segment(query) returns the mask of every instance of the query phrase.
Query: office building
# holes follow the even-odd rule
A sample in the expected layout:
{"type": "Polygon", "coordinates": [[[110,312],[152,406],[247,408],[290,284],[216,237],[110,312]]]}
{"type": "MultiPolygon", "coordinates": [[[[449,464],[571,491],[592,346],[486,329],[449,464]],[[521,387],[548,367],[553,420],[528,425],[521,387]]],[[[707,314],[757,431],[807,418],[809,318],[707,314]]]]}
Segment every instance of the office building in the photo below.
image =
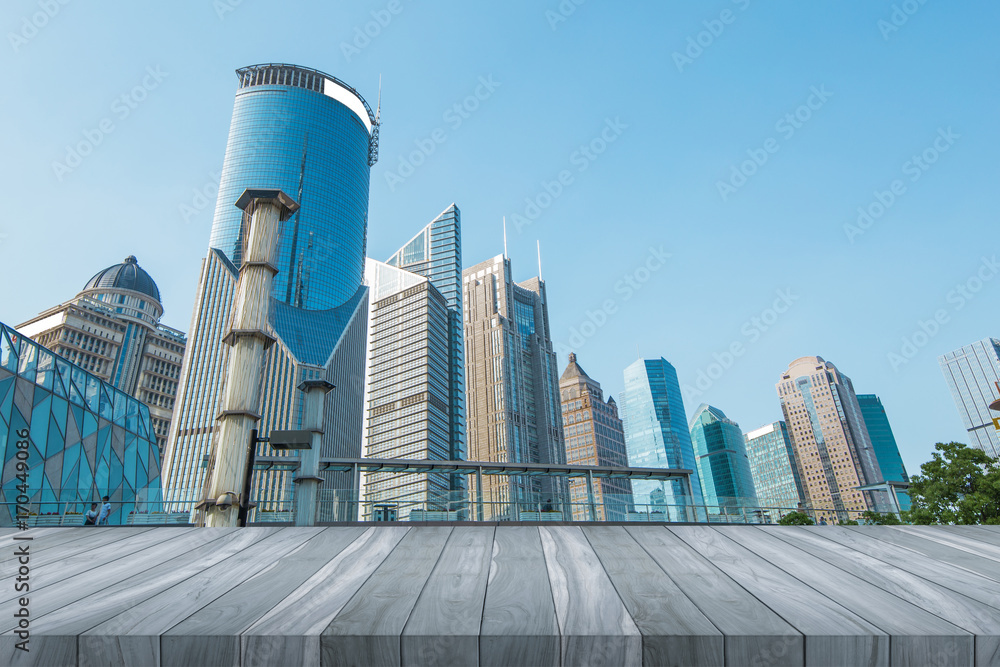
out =
{"type": "MultiPolygon", "coordinates": [[[[904,465],[888,419],[880,398],[873,394],[863,394],[857,396],[859,404],[866,426],[879,466],[883,480],[909,483],[909,478],[904,465]]],[[[897,497],[901,510],[910,510],[910,502],[908,494],[904,491],[897,491],[897,497]]]]}
{"type": "MultiPolygon", "coordinates": [[[[519,283],[513,281],[510,259],[503,255],[498,256],[463,270],[463,290],[468,454],[470,460],[504,462],[528,462],[562,464],[566,463],[558,383],[558,372],[550,334],[545,283],[538,277],[519,283]]],[[[561,512],[568,516],[568,484],[562,478],[513,476],[483,476],[483,491],[487,517],[517,518],[521,507],[536,506],[540,511],[561,512]]],[[[473,486],[470,496],[478,492],[473,486]]]]}
{"type": "Polygon", "coordinates": [[[750,469],[759,503],[768,513],[773,521],[777,521],[784,514],[804,506],[806,498],[788,431],[784,421],[777,421],[744,434],[750,469]]]}
{"type": "Polygon", "coordinates": [[[791,363],[776,386],[799,468],[800,477],[809,503],[819,516],[830,522],[841,522],[853,519],[866,510],[884,512],[891,511],[890,501],[883,491],[862,491],[857,488],[882,482],[880,469],[851,380],[832,364],[819,357],[801,357],[791,363]]]}
{"type": "Polygon", "coordinates": [[[158,448],[166,444],[186,342],[184,333],[160,324],[163,310],[157,285],[145,270],[140,267],[135,256],[129,256],[121,263],[106,268],[92,277],[74,299],[49,309],[16,327],[18,331],[127,394],[148,405],[158,448]]]}
{"type": "Polygon", "coordinates": [[[718,408],[701,404],[691,421],[690,433],[705,504],[709,515],[727,515],[748,516],[759,508],[742,432],[738,424],[730,419],[718,408]]]}
{"type": "MultiPolygon", "coordinates": [[[[559,383],[567,464],[580,465],[628,467],[628,463],[622,422],[618,414],[617,404],[611,396],[604,400],[600,383],[589,377],[579,364],[575,353],[570,353],[567,366],[560,378],[559,383]]],[[[593,482],[593,500],[596,512],[596,520],[625,521],[633,508],[631,481],[620,478],[602,478],[593,482]]],[[[586,479],[572,478],[570,482],[570,495],[574,520],[591,520],[586,479]]]]}
{"type": "Polygon", "coordinates": [[[701,483],[685,414],[682,396],[675,368],[662,357],[657,359],[638,360],[624,370],[625,389],[621,395],[624,429],[629,465],[635,467],[673,468],[691,470],[690,489],[682,480],[660,481],[632,480],[636,513],[654,511],[666,513],[670,520],[694,520],[696,516],[690,506],[704,506],[701,483]]]}
{"type": "Polygon", "coordinates": [[[96,374],[56,354],[0,322],[0,441],[4,446],[2,482],[4,509],[0,514],[0,526],[16,525],[18,504],[28,510],[28,526],[45,514],[59,514],[66,525],[82,525],[91,503],[109,495],[112,508],[109,524],[127,524],[130,513],[160,509],[160,454],[148,406],[110,384],[96,374]],[[17,463],[27,463],[27,471],[18,471],[17,463]],[[16,499],[22,494],[29,496],[28,504],[16,499]]]}
{"type": "MultiPolygon", "coordinates": [[[[453,204],[391,257],[388,264],[369,259],[365,273],[371,297],[369,320],[364,456],[371,458],[454,460],[465,458],[464,377],[461,296],[460,212],[453,204]]],[[[425,473],[398,474],[373,472],[365,476],[363,516],[369,517],[377,504],[392,505],[398,519],[406,519],[412,509],[436,512],[460,512],[465,495],[463,476],[425,473]]]]}
{"type": "Polygon", "coordinates": [[[1000,380],[1000,339],[986,338],[943,355],[939,357],[939,363],[969,438],[969,444],[982,450],[994,458],[1000,458],[1000,436],[988,406],[1000,396],[996,383],[1000,380]]]}
{"type": "MultiPolygon", "coordinates": [[[[325,396],[321,456],[361,457],[368,291],[363,282],[368,214],[369,172],[377,157],[378,117],[355,89],[334,77],[312,69],[282,64],[264,64],[237,69],[238,86],[207,256],[203,261],[172,426],[164,459],[164,485],[172,500],[199,501],[204,473],[201,463],[209,452],[225,385],[229,346],[225,344],[249,217],[234,204],[246,189],[276,189],[286,192],[301,207],[282,225],[271,294],[270,319],[274,341],[267,350],[258,428],[263,438],[272,430],[302,428],[304,395],[297,385],[306,380],[323,379],[336,387],[325,396]]],[[[349,474],[322,472],[320,520],[356,517],[356,492],[349,474]]],[[[293,492],[290,473],[273,471],[256,473],[253,495],[263,509],[286,508],[293,492]]],[[[258,454],[286,455],[262,443],[258,454]]]]}

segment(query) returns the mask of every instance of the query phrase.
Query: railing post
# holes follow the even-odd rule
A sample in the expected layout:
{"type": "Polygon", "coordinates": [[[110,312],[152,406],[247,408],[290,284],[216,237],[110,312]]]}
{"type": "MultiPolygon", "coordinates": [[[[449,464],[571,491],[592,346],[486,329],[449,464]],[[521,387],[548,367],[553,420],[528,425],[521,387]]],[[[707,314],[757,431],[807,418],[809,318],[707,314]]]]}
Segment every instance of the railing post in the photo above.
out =
{"type": "Polygon", "coordinates": [[[477,511],[478,521],[484,521],[484,511],[483,490],[482,467],[478,466],[476,474],[477,511]]]}
{"type": "Polygon", "coordinates": [[[590,521],[595,522],[597,521],[597,516],[593,482],[593,471],[588,469],[587,472],[587,487],[590,521]]]}

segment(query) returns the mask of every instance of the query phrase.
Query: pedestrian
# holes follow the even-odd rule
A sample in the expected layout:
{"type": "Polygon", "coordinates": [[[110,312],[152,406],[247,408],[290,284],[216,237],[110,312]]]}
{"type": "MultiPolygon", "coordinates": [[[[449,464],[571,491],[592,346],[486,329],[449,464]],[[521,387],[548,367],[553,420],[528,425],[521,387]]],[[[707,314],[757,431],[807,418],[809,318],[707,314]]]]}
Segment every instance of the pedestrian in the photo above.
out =
{"type": "Polygon", "coordinates": [[[97,525],[107,525],[111,511],[111,505],[109,496],[105,496],[102,498],[103,502],[98,519],[97,525]]]}
{"type": "Polygon", "coordinates": [[[85,513],[85,526],[91,526],[96,525],[99,515],[98,507],[98,503],[94,502],[91,506],[91,509],[85,513]]]}
{"type": "Polygon", "coordinates": [[[825,516],[821,516],[819,525],[827,525],[827,522],[825,516]]]}

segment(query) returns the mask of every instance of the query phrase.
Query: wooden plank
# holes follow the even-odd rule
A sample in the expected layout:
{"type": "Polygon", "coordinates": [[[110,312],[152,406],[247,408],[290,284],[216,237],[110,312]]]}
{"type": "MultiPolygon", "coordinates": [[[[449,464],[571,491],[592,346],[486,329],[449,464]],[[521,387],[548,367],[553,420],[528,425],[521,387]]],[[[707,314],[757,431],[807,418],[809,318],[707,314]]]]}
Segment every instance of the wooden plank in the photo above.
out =
{"type": "Polygon", "coordinates": [[[724,637],[716,627],[678,587],[640,545],[620,526],[586,526],[583,531],[629,613],[642,634],[642,664],[647,665],[680,666],[695,665],[724,665],[724,637]]]}
{"type": "Polygon", "coordinates": [[[80,636],[79,662],[85,664],[160,664],[160,635],[193,613],[288,554],[300,548],[311,538],[321,532],[322,528],[303,527],[278,529],[217,563],[192,572],[186,579],[89,629],[80,636]]]}
{"type": "Polygon", "coordinates": [[[707,526],[672,526],[666,529],[675,534],[799,630],[805,637],[805,664],[889,665],[889,638],[884,632],[859,616],[799,581],[790,577],[782,570],[707,526]]]}
{"type": "Polygon", "coordinates": [[[802,635],[781,617],[684,542],[661,526],[631,526],[624,528],[697,607],[724,634],[726,664],[763,666],[794,667],[804,665],[805,648],[802,635]]]}
{"type": "Polygon", "coordinates": [[[240,635],[248,628],[364,533],[366,529],[361,526],[328,527],[311,539],[301,548],[270,564],[266,568],[163,633],[160,643],[160,659],[162,667],[184,667],[197,664],[238,667],[240,663],[240,635]]]}
{"type": "MultiPolygon", "coordinates": [[[[910,573],[890,564],[826,539],[819,533],[777,527],[766,529],[768,535],[798,548],[925,610],[975,634],[975,664],[990,664],[994,657],[1000,658],[1000,614],[997,609],[919,576],[910,573]]],[[[913,553],[913,557],[919,559],[920,555],[913,553]]],[[[1000,596],[995,600],[1000,604],[1000,596]]]]}
{"type": "Polygon", "coordinates": [[[421,593],[404,627],[401,638],[401,665],[432,665],[458,667],[478,665],[480,629],[492,554],[495,528],[490,526],[461,526],[453,531],[437,563],[421,593]]]}
{"type": "Polygon", "coordinates": [[[31,537],[33,542],[37,543],[43,541],[50,547],[81,539],[95,533],[111,532],[115,528],[107,527],[89,527],[85,529],[74,527],[70,528],[49,527],[45,528],[34,528],[26,530],[6,529],[7,533],[0,537],[0,550],[6,551],[7,546],[23,540],[15,540],[14,537],[31,537]]]}
{"type": "Polygon", "coordinates": [[[642,664],[642,636],[628,612],[595,553],[580,527],[540,527],[539,531],[561,636],[561,665],[583,664],[616,666],[621,665],[637,666],[642,664]]]}
{"type": "MultiPolygon", "coordinates": [[[[714,529],[742,547],[753,552],[789,575],[890,635],[891,664],[900,667],[914,667],[926,665],[928,656],[935,656],[934,662],[941,665],[973,665],[975,635],[861,578],[753,526],[721,526],[714,529]]],[[[950,595],[930,590],[933,605],[946,603],[950,595]]]]}
{"type": "Polygon", "coordinates": [[[989,529],[990,526],[973,525],[969,526],[941,525],[943,526],[934,526],[933,529],[940,530],[960,535],[995,546],[1000,546],[1000,532],[989,529]]]}
{"type": "Polygon", "coordinates": [[[401,665],[401,633],[453,530],[452,526],[419,526],[413,527],[322,633],[320,640],[321,665],[401,665]]]}
{"type": "Polygon", "coordinates": [[[972,553],[965,549],[961,549],[905,532],[892,530],[888,527],[876,526],[847,526],[848,530],[891,544],[907,548],[926,555],[931,558],[958,566],[980,575],[1000,582],[1000,569],[994,561],[972,553]]]}
{"type": "Polygon", "coordinates": [[[369,577],[388,556],[410,528],[403,526],[373,526],[366,531],[243,633],[241,637],[241,664],[246,667],[268,667],[274,664],[320,666],[320,635],[369,577]]]}
{"type": "Polygon", "coordinates": [[[525,526],[498,527],[495,535],[480,634],[479,664],[484,667],[515,665],[558,665],[560,660],[560,633],[538,528],[525,526]]]}
{"type": "Polygon", "coordinates": [[[905,526],[886,527],[892,530],[899,531],[929,540],[995,561],[1000,563],[1000,547],[964,534],[939,530],[938,527],[918,526],[905,526]]]}

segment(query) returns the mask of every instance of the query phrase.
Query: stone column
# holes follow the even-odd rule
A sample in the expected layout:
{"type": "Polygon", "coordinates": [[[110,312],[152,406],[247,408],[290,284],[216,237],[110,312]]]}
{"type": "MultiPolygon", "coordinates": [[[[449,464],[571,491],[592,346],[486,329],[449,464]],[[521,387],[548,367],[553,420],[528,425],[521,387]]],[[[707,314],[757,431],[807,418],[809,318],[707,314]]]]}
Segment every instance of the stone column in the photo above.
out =
{"type": "Polygon", "coordinates": [[[311,431],[311,448],[300,450],[300,465],[297,476],[293,481],[296,485],[295,513],[295,526],[311,526],[316,524],[318,489],[323,480],[318,474],[321,445],[323,432],[324,400],[326,394],[336,386],[322,379],[304,380],[297,387],[306,394],[304,407],[303,424],[306,430],[311,431]]]}

